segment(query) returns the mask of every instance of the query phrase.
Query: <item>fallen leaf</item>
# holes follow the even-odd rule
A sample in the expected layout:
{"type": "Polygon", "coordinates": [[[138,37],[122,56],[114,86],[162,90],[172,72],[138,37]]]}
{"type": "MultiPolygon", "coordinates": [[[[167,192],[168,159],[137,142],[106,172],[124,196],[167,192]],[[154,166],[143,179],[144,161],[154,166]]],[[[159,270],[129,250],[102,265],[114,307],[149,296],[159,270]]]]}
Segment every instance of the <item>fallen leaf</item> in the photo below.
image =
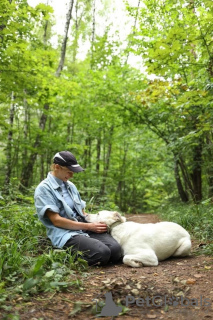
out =
{"type": "Polygon", "coordinates": [[[176,294],[174,295],[178,297],[180,296],[183,296],[184,298],[184,294],[183,291],[181,291],[176,294]]]}
{"type": "Polygon", "coordinates": [[[131,290],[131,294],[132,293],[135,295],[139,295],[139,290],[138,289],[135,289],[131,290]]]}
{"type": "Polygon", "coordinates": [[[210,270],[211,268],[211,266],[205,266],[203,267],[207,270],[210,270]]]}
{"type": "Polygon", "coordinates": [[[94,286],[98,286],[101,285],[92,281],[89,283],[94,286]]]}
{"type": "Polygon", "coordinates": [[[173,282],[176,283],[180,282],[179,278],[177,277],[173,279],[173,282]]]}
{"type": "Polygon", "coordinates": [[[20,297],[15,301],[19,301],[24,300],[22,299],[24,298],[20,297]]]}
{"type": "Polygon", "coordinates": [[[139,289],[139,291],[142,287],[142,286],[139,282],[137,285],[137,289],[139,289]]]}
{"type": "Polygon", "coordinates": [[[147,314],[147,318],[152,319],[158,318],[157,317],[157,315],[155,315],[149,314],[151,315],[147,314]]]}
{"type": "Polygon", "coordinates": [[[195,274],[194,277],[197,278],[202,278],[204,276],[200,274],[195,274]]]}
{"type": "Polygon", "coordinates": [[[194,279],[187,279],[186,284],[195,284],[196,282],[196,280],[194,279]]]}
{"type": "Polygon", "coordinates": [[[125,288],[125,289],[130,290],[131,288],[128,284],[125,288]]]}
{"type": "Polygon", "coordinates": [[[109,279],[103,280],[101,281],[105,284],[109,284],[111,281],[111,279],[107,278],[109,279]]]}

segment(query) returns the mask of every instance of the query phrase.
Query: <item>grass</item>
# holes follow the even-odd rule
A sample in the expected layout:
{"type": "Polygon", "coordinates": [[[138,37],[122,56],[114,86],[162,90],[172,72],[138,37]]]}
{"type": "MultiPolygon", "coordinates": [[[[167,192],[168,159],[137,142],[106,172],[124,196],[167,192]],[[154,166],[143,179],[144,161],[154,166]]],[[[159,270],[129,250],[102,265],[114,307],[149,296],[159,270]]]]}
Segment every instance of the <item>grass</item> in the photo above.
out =
{"type": "Polygon", "coordinates": [[[17,202],[3,202],[1,199],[0,218],[1,224],[0,247],[0,314],[6,319],[19,319],[18,315],[13,312],[10,301],[21,295],[24,301],[30,299],[35,295],[46,292],[69,291],[71,287],[82,291],[81,275],[87,270],[87,263],[81,258],[70,254],[69,250],[65,250],[53,249],[46,237],[46,230],[34,215],[35,209],[33,204],[24,202],[17,204],[17,202]]]}

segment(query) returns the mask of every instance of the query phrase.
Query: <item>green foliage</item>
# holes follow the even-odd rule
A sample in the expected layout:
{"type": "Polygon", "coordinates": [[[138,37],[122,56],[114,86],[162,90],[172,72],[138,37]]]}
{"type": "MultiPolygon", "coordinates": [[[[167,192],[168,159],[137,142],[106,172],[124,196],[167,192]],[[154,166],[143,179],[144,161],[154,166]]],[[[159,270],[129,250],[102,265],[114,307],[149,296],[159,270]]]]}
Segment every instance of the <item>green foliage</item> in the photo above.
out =
{"type": "MultiPolygon", "coordinates": [[[[2,10],[3,37],[0,52],[2,64],[1,83],[2,100],[0,118],[2,125],[2,137],[1,148],[5,149],[0,167],[2,173],[0,184],[4,186],[4,179],[10,178],[3,193],[12,192],[11,184],[16,180],[19,189],[23,186],[19,183],[28,164],[33,158],[34,165],[28,173],[27,186],[35,185],[47,175],[53,154],[59,150],[70,149],[88,170],[78,180],[88,201],[94,196],[110,201],[125,211],[142,211],[158,205],[163,198],[172,197],[175,191],[168,195],[168,190],[175,190],[175,178],[173,172],[173,162],[178,162],[178,170],[186,190],[195,202],[211,195],[212,189],[211,148],[212,134],[211,123],[213,119],[212,105],[211,66],[210,16],[213,6],[207,1],[199,1],[193,4],[182,1],[144,1],[145,6],[139,9],[137,24],[129,42],[129,49],[142,57],[148,72],[162,77],[154,81],[147,81],[141,72],[125,64],[125,52],[120,43],[116,42],[111,35],[110,26],[104,30],[103,36],[96,36],[91,44],[92,50],[84,61],[77,61],[77,55],[80,39],[86,40],[91,30],[91,3],[86,4],[80,0],[76,6],[75,21],[71,27],[71,45],[67,50],[65,66],[60,78],[54,77],[60,51],[60,47],[54,48],[50,42],[53,23],[53,11],[51,7],[41,4],[34,8],[30,7],[26,1],[11,2],[4,0],[2,10]],[[186,182],[185,176],[194,177],[202,170],[203,194],[197,195],[196,179],[189,178],[186,182]],[[158,152],[160,148],[163,152],[160,157],[158,152]],[[145,140],[149,142],[144,149],[145,140]]],[[[137,10],[129,6],[128,10],[133,17],[137,10]]]]}
{"type": "Polygon", "coordinates": [[[173,153],[176,170],[176,179],[179,179],[179,192],[183,199],[189,198],[189,193],[195,204],[207,197],[211,196],[211,186],[212,172],[210,162],[213,157],[208,144],[212,139],[212,131],[211,124],[213,117],[213,111],[211,86],[213,78],[212,66],[212,43],[211,39],[212,21],[211,17],[213,10],[212,4],[207,0],[190,2],[184,0],[174,1],[145,1],[137,14],[135,8],[128,7],[130,14],[138,16],[138,23],[131,37],[131,45],[129,49],[142,58],[148,74],[156,80],[148,81],[145,89],[132,93],[132,99],[133,105],[127,107],[136,123],[144,123],[165,142],[169,151],[173,153]],[[181,179],[182,181],[182,191],[180,191],[181,179]],[[206,187],[202,189],[201,184],[206,187]]]}
{"type": "MultiPolygon", "coordinates": [[[[97,34],[95,11],[91,1],[77,1],[73,12],[64,68],[59,79],[55,75],[61,51],[61,36],[53,46],[52,40],[54,21],[54,13],[51,7],[41,3],[34,8],[28,5],[27,0],[1,0],[0,13],[0,134],[0,188],[1,229],[0,242],[0,303],[7,314],[5,319],[19,319],[18,315],[8,314],[7,300],[20,293],[26,300],[41,292],[55,292],[73,287],[81,291],[81,283],[77,276],[79,271],[88,268],[79,253],[77,260],[65,250],[54,250],[46,238],[45,229],[34,216],[33,195],[35,187],[46,175],[50,168],[52,156],[60,150],[71,150],[86,170],[73,179],[87,205],[88,213],[104,209],[135,213],[159,211],[164,219],[178,222],[206,244],[201,251],[212,255],[212,213],[211,204],[213,193],[212,145],[213,135],[212,129],[213,113],[212,97],[213,91],[212,24],[213,2],[208,0],[189,1],[183,0],[144,0],[142,8],[127,6],[128,13],[136,20],[128,41],[128,47],[124,48],[125,40],[122,44],[115,39],[110,25],[101,34],[97,34]],[[126,64],[128,53],[138,55],[145,66],[146,74],[126,64]],[[183,194],[197,204],[177,205],[179,196],[183,198],[183,194]],[[85,59],[80,62],[78,54],[89,43],[90,48],[85,59]],[[30,162],[32,163],[24,181],[22,177],[30,162]]],[[[104,2],[102,15],[108,16],[108,2],[104,2]]]]}
{"type": "MultiPolygon", "coordinates": [[[[22,29],[22,37],[18,38],[12,37],[10,41],[5,37],[8,50],[7,54],[1,52],[3,61],[10,57],[10,63],[11,73],[9,78],[6,71],[2,75],[2,90],[4,103],[0,106],[3,116],[2,123],[6,124],[2,130],[2,147],[7,151],[2,153],[3,160],[0,169],[3,173],[0,184],[5,186],[4,179],[9,177],[10,181],[6,185],[2,192],[12,197],[15,188],[25,190],[20,183],[28,163],[33,159],[34,164],[27,174],[27,186],[34,186],[44,179],[49,169],[52,156],[59,150],[68,149],[72,151],[86,169],[84,173],[75,177],[75,181],[84,199],[88,201],[95,196],[96,202],[103,207],[119,207],[122,211],[141,212],[159,204],[163,198],[169,197],[168,190],[174,190],[173,168],[167,159],[171,159],[171,153],[166,150],[164,144],[142,124],[136,125],[131,111],[135,109],[131,98],[146,88],[147,84],[142,73],[123,63],[125,57],[119,43],[112,39],[109,27],[102,36],[97,36],[94,40],[92,57],[88,55],[85,61],[80,62],[72,58],[76,53],[79,36],[90,29],[84,28],[90,20],[91,6],[79,1],[76,13],[76,24],[72,24],[72,34],[74,38],[72,45],[67,51],[66,65],[59,79],[54,76],[58,60],[59,49],[54,49],[50,42],[50,34],[43,40],[47,20],[51,34],[52,18],[52,9],[48,6],[40,5],[33,9],[24,1],[17,4],[17,11],[14,12],[8,3],[8,17],[4,22],[13,30],[13,21],[25,19],[26,27],[22,29]],[[41,123],[45,116],[47,122],[41,123]],[[26,11],[30,12],[26,18],[26,11]]],[[[161,103],[161,111],[157,109],[153,118],[160,114],[165,114],[162,121],[171,110],[165,111],[161,103]]],[[[14,201],[23,200],[20,192],[15,192],[14,201]]],[[[136,113],[141,114],[141,109],[137,108],[136,113]]]]}

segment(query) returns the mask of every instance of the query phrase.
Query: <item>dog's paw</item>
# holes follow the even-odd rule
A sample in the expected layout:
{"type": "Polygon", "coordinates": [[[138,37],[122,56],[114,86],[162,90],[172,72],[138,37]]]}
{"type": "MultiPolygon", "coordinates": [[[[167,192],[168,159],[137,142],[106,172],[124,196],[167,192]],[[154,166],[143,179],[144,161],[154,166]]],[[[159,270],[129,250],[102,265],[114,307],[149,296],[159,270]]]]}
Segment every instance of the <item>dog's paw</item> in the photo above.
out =
{"type": "Polygon", "coordinates": [[[135,265],[138,267],[143,267],[143,263],[139,261],[132,261],[134,264],[135,265]]]}
{"type": "Polygon", "coordinates": [[[143,267],[143,263],[140,261],[127,258],[124,257],[123,259],[123,263],[132,267],[138,268],[143,267]]]}

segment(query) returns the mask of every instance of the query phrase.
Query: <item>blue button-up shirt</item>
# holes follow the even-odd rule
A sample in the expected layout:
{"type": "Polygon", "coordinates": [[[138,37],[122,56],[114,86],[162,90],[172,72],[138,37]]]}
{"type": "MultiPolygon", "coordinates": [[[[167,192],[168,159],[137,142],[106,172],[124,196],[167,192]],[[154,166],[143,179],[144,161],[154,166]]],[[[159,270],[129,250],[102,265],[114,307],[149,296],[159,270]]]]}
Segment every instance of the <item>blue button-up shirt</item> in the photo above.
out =
{"type": "Polygon", "coordinates": [[[63,181],[55,177],[49,172],[47,178],[40,183],[37,187],[34,194],[35,202],[36,209],[39,220],[44,224],[47,229],[47,235],[55,247],[62,248],[69,239],[74,236],[81,234],[87,236],[89,235],[81,230],[70,230],[61,228],[54,226],[50,219],[45,215],[46,209],[57,213],[61,216],[68,219],[72,220],[77,221],[76,216],[77,211],[79,215],[84,216],[82,209],[84,209],[86,204],[81,198],[79,193],[77,189],[73,183],[69,181],[65,183],[69,194],[72,199],[74,206],[75,211],[68,206],[63,197],[62,192],[62,187],[63,181]]]}

